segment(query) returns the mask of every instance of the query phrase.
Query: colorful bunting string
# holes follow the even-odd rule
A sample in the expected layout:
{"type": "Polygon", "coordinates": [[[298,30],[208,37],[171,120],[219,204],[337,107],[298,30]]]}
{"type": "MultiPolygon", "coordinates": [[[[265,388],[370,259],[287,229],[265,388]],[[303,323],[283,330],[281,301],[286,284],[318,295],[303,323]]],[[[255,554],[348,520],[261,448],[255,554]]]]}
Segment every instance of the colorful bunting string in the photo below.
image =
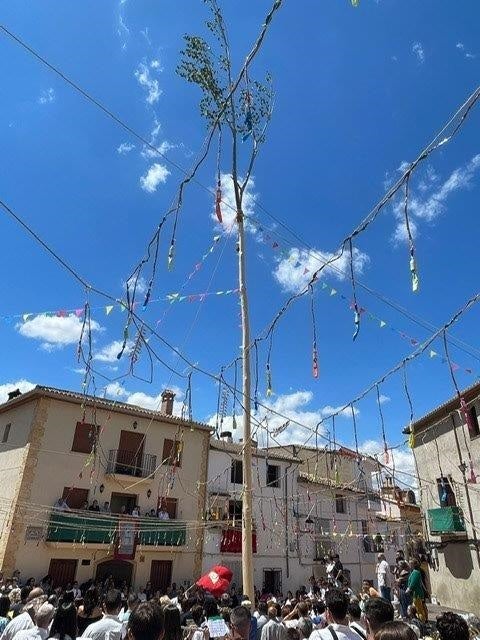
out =
{"type": "MultiPolygon", "coordinates": [[[[30,321],[37,317],[62,317],[60,318],[75,317],[82,319],[84,316],[84,308],[52,311],[34,312],[4,316],[0,316],[0,322],[4,322],[7,324],[20,318],[23,324],[30,321]]],[[[151,303],[167,302],[171,304],[178,302],[188,301],[190,303],[197,302],[203,302],[207,297],[232,295],[239,293],[239,288],[232,289],[181,295],[179,292],[168,294],[164,297],[150,300],[151,303]]],[[[117,310],[123,312],[128,308],[124,301],[118,300],[118,305],[96,306],[90,310],[103,311],[107,317],[117,310]]],[[[135,302],[132,306],[135,310],[140,302],[135,302]]],[[[128,334],[128,327],[125,328],[128,334]]]]}
{"type": "MultiPolygon", "coordinates": [[[[395,333],[403,340],[407,342],[414,347],[420,346],[421,340],[404,332],[378,316],[372,313],[364,307],[357,304],[357,308],[355,311],[355,302],[351,303],[348,297],[338,292],[339,291],[326,281],[322,280],[320,287],[318,288],[330,297],[337,297],[349,304],[350,308],[354,310],[359,316],[363,316],[375,323],[381,329],[386,328],[395,333]]],[[[269,246],[279,254],[282,258],[287,259],[293,258],[294,263],[294,268],[302,269],[302,275],[310,274],[310,270],[295,258],[288,249],[282,249],[278,242],[271,242],[272,238],[269,234],[265,233],[263,227],[253,221],[259,233],[256,236],[259,241],[269,246]]],[[[480,379],[480,372],[476,372],[472,367],[464,367],[452,361],[452,366],[454,371],[460,370],[476,379],[480,379]]],[[[429,354],[430,359],[434,359],[439,358],[442,364],[448,364],[446,357],[440,357],[437,351],[430,349],[429,354]]]]}

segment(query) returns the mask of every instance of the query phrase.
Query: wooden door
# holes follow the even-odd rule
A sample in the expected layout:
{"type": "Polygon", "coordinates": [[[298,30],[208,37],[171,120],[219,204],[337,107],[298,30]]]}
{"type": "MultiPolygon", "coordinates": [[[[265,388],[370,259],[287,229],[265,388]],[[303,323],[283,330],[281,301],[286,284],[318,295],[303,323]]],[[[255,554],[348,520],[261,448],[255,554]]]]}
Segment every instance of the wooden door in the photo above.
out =
{"type": "Polygon", "coordinates": [[[110,508],[112,513],[121,513],[121,507],[125,506],[127,514],[131,514],[132,510],[138,503],[138,496],[134,494],[127,494],[115,492],[112,492],[111,497],[110,504],[110,508]]]}
{"type": "Polygon", "coordinates": [[[177,506],[178,500],[175,498],[163,498],[159,497],[157,503],[157,509],[162,508],[169,514],[169,519],[177,519],[177,506]]]}
{"type": "Polygon", "coordinates": [[[160,560],[152,560],[151,566],[150,579],[151,584],[154,591],[160,590],[162,594],[166,594],[166,589],[171,585],[172,575],[172,561],[160,560]]]}
{"type": "Polygon", "coordinates": [[[77,565],[77,560],[71,559],[51,559],[48,573],[51,577],[52,581],[52,585],[54,588],[59,587],[64,587],[69,584],[74,584],[77,565]]]}
{"type": "Polygon", "coordinates": [[[78,488],[64,487],[62,496],[66,501],[68,505],[71,509],[76,509],[80,510],[83,509],[85,504],[88,500],[89,491],[88,489],[78,488]]]}
{"type": "Polygon", "coordinates": [[[117,456],[116,472],[137,476],[141,476],[142,465],[144,445],[144,434],[125,430],[121,430],[120,438],[117,456]]]}

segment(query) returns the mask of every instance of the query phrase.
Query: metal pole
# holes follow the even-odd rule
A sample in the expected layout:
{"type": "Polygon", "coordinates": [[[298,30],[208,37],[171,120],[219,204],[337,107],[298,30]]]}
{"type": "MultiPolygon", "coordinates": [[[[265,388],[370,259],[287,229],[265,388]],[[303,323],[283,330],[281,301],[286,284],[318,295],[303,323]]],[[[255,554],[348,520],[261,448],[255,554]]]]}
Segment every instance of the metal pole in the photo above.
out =
{"type": "Polygon", "coordinates": [[[237,210],[238,234],[238,251],[239,285],[242,331],[242,348],[241,346],[243,369],[242,387],[243,393],[243,488],[242,513],[242,570],[243,592],[254,602],[253,556],[252,543],[252,450],[251,427],[251,398],[250,335],[248,300],[246,285],[246,263],[244,218],[242,210],[237,210]]]}

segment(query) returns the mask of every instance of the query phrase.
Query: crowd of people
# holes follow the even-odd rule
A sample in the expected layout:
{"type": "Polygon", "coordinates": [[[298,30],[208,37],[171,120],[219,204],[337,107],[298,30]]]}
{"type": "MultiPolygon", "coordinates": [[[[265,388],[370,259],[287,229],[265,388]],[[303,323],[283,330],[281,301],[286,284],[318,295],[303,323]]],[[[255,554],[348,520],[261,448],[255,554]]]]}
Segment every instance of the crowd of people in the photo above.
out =
{"type": "MultiPolygon", "coordinates": [[[[107,500],[101,506],[95,498],[91,503],[85,502],[81,510],[107,514],[112,513],[110,504],[107,500]]],[[[164,506],[160,505],[157,509],[153,508],[147,511],[144,515],[144,517],[151,517],[158,518],[162,520],[167,520],[171,518],[167,510],[164,506]]],[[[116,515],[126,515],[136,517],[141,517],[141,512],[139,506],[134,506],[130,509],[125,505],[121,505],[119,513],[116,515]]],[[[53,504],[55,511],[64,512],[72,511],[65,498],[61,497],[53,504]]]]}
{"type": "MultiPolygon", "coordinates": [[[[173,584],[163,593],[153,590],[149,583],[135,592],[125,582],[119,590],[112,575],[102,581],[89,581],[79,586],[76,582],[63,588],[55,588],[50,577],[46,576],[38,585],[32,577],[21,587],[18,573],[7,580],[0,576],[0,640],[74,640],[81,637],[96,640],[207,640],[214,638],[229,640],[412,640],[431,637],[440,640],[480,640],[480,631],[474,627],[480,623],[472,617],[468,619],[451,612],[442,614],[433,624],[422,621],[414,605],[408,605],[406,615],[401,617],[385,589],[380,594],[369,581],[364,581],[360,594],[355,594],[345,581],[339,559],[332,558],[335,567],[331,569],[328,579],[317,580],[310,578],[308,587],[302,587],[295,594],[288,592],[285,597],[255,590],[254,598],[238,595],[234,587],[217,598],[195,585],[186,590],[173,584]]],[[[383,573],[383,559],[379,557],[378,572],[383,573]]],[[[412,568],[409,575],[418,569],[412,568]]]]}

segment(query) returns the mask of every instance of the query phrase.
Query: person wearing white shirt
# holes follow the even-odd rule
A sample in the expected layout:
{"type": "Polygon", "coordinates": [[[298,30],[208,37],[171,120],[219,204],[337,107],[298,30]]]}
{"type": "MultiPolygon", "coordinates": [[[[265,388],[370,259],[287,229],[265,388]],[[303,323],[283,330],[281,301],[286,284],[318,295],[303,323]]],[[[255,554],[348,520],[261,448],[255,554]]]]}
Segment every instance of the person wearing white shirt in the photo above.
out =
{"type": "Polygon", "coordinates": [[[50,603],[44,603],[40,607],[35,615],[35,624],[32,628],[19,631],[15,634],[15,640],[46,640],[49,635],[49,626],[54,616],[55,608],[50,603]]]}
{"type": "Polygon", "coordinates": [[[53,508],[59,511],[70,511],[70,507],[66,501],[63,497],[60,497],[55,503],[53,508]]]}
{"type": "Polygon", "coordinates": [[[146,602],[147,600],[147,596],[143,587],[141,587],[138,593],[138,600],[141,602],[146,602]]]}
{"type": "Polygon", "coordinates": [[[310,640],[360,640],[360,635],[353,629],[348,626],[347,614],[349,602],[348,598],[343,592],[338,589],[330,589],[326,594],[326,614],[328,625],[325,629],[319,630],[314,630],[310,636],[310,640]]]}
{"type": "Polygon", "coordinates": [[[390,568],[388,563],[383,553],[379,553],[377,557],[378,561],[376,567],[377,581],[379,590],[382,598],[386,600],[391,601],[391,577],[390,568]]]}
{"type": "Polygon", "coordinates": [[[45,602],[47,598],[43,594],[43,590],[39,588],[36,588],[31,591],[23,610],[24,611],[10,621],[0,636],[0,640],[13,640],[13,639],[19,631],[32,629],[35,626],[33,620],[38,610],[45,602]]]}
{"type": "Polygon", "coordinates": [[[81,598],[82,596],[81,590],[79,588],[78,583],[76,580],[73,584],[72,588],[73,596],[75,600],[81,598]]]}
{"type": "Polygon", "coordinates": [[[92,640],[121,640],[122,634],[122,624],[117,617],[121,610],[122,600],[121,591],[112,588],[105,596],[104,605],[105,614],[103,618],[97,622],[93,623],[87,627],[82,636],[84,638],[92,638],[92,640]]]}
{"type": "Polygon", "coordinates": [[[162,520],[169,520],[170,518],[169,514],[168,513],[164,508],[160,508],[158,511],[158,518],[162,520]]]}
{"type": "Polygon", "coordinates": [[[365,628],[362,624],[361,619],[362,613],[358,602],[350,602],[348,609],[348,616],[350,621],[349,625],[363,640],[367,640],[367,633],[365,628]]]}

